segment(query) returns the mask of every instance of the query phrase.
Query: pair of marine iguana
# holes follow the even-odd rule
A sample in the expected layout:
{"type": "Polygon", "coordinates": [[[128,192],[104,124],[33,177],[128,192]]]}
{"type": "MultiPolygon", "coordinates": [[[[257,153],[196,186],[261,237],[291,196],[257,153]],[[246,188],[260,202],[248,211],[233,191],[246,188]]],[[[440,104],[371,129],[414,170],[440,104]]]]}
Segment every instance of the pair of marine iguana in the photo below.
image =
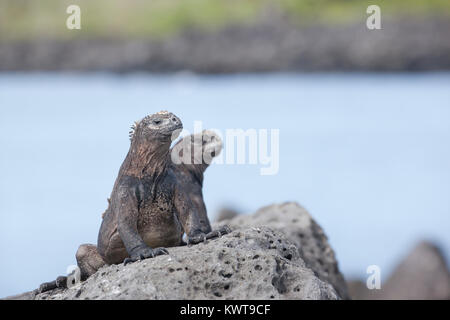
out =
{"type": "MultiPolygon", "coordinates": [[[[205,131],[200,134],[188,136],[181,140],[171,149],[171,143],[181,133],[182,123],[178,117],[166,110],[146,117],[134,125],[130,133],[131,147],[121,167],[113,188],[108,207],[104,214],[98,237],[98,245],[82,244],[75,255],[81,272],[81,280],[85,280],[106,264],[130,263],[168,253],[166,247],[195,244],[227,234],[231,231],[226,227],[213,231],[208,219],[202,193],[203,175],[210,163],[203,156],[208,155],[210,159],[218,156],[222,148],[222,141],[213,131],[205,131]],[[178,157],[176,160],[186,159],[182,153],[187,151],[191,153],[188,161],[174,161],[173,156],[178,157]],[[186,233],[187,243],[182,240],[186,233]]],[[[38,292],[43,292],[67,286],[67,277],[60,277],[55,281],[42,284],[38,292]]]]}

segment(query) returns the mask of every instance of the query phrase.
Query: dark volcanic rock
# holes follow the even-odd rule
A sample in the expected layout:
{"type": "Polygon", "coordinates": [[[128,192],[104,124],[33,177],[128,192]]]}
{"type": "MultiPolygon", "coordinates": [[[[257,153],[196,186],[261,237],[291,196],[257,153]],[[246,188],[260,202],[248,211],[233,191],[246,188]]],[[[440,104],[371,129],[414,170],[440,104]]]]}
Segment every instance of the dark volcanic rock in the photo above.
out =
{"type": "Polygon", "coordinates": [[[125,266],[121,265],[105,266],[86,281],[66,290],[59,289],[42,294],[28,293],[8,299],[165,299],[285,299],[334,300],[348,297],[344,280],[338,269],[334,254],[322,230],[303,208],[293,202],[261,209],[254,216],[240,216],[226,222],[233,228],[233,233],[197,246],[169,248],[170,256],[161,256],[125,266]]]}
{"type": "Polygon", "coordinates": [[[285,239],[282,234],[265,227],[236,231],[219,239],[189,248],[185,247],[171,248],[169,256],[162,256],[125,266],[121,265],[108,266],[103,268],[85,282],[73,288],[65,290],[57,290],[48,293],[37,295],[36,299],[159,299],[306,299],[319,300],[340,299],[331,285],[319,279],[306,265],[294,244],[285,239]]]}
{"type": "Polygon", "coordinates": [[[412,252],[399,264],[393,273],[382,286],[381,290],[368,290],[364,282],[357,281],[353,281],[349,283],[351,298],[364,300],[369,299],[396,300],[450,300],[450,273],[443,255],[438,247],[428,242],[422,242],[416,246],[412,252]]]}
{"type": "Polygon", "coordinates": [[[383,294],[382,299],[450,299],[450,275],[444,258],[440,250],[432,244],[427,242],[423,242],[418,245],[396,269],[384,285],[383,294]]]}
{"type": "Polygon", "coordinates": [[[274,205],[263,208],[258,211],[253,215],[242,215],[223,223],[228,225],[234,230],[244,228],[262,226],[266,226],[282,232],[284,236],[296,245],[300,255],[304,260],[310,269],[311,268],[320,279],[328,283],[332,284],[340,296],[344,299],[350,298],[349,297],[345,280],[339,269],[335,254],[328,241],[327,237],[322,229],[314,220],[306,210],[297,203],[291,202],[278,205],[274,205]]]}
{"type": "Polygon", "coordinates": [[[229,208],[222,208],[217,214],[215,220],[216,222],[220,222],[232,219],[238,216],[239,216],[239,214],[236,210],[229,208]]]}

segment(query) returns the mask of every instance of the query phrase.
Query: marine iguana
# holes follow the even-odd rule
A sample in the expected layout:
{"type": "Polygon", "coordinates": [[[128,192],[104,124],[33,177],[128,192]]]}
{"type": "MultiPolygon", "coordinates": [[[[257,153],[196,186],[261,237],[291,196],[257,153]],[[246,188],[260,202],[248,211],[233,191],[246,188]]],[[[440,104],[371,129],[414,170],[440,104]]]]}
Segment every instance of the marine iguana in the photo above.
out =
{"type": "Polygon", "coordinates": [[[202,187],[203,188],[204,173],[211,163],[214,157],[219,156],[222,150],[222,140],[215,132],[208,130],[204,130],[203,132],[185,137],[175,144],[171,151],[172,161],[171,165],[176,176],[178,183],[182,185],[193,205],[196,207],[202,232],[206,234],[211,233],[211,227],[203,197],[202,187]],[[185,159],[184,151],[188,153],[185,159]]]}
{"type": "MultiPolygon", "coordinates": [[[[146,117],[135,124],[130,133],[131,146],[127,156],[121,167],[113,188],[108,207],[104,214],[98,237],[97,246],[90,244],[82,244],[75,255],[81,272],[81,280],[85,280],[105,264],[130,263],[168,253],[166,247],[196,244],[231,232],[227,226],[212,232],[202,194],[203,174],[211,162],[199,160],[199,156],[208,155],[213,158],[218,155],[222,147],[221,139],[211,131],[205,131],[200,135],[189,136],[179,141],[171,151],[170,145],[182,129],[182,120],[166,110],[146,117]],[[175,164],[172,160],[182,157],[186,144],[190,144],[195,152],[191,153],[191,161],[175,164]],[[183,234],[186,234],[187,244],[183,240],[183,234]]],[[[59,287],[66,287],[67,277],[59,277],[56,281],[42,284],[38,292],[44,292],[59,287]]]]}

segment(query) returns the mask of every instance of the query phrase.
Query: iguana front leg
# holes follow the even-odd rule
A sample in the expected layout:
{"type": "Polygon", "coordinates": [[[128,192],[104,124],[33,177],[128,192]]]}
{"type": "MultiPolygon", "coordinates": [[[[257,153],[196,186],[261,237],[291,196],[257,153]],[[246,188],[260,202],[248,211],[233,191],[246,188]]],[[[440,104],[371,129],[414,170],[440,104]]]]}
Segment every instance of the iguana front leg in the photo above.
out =
{"type": "Polygon", "coordinates": [[[119,235],[122,240],[129,255],[129,257],[124,260],[124,265],[137,261],[155,257],[161,255],[168,254],[168,251],[164,248],[158,248],[154,249],[147,246],[139,234],[137,226],[138,222],[138,207],[137,188],[125,186],[119,188],[118,198],[115,204],[118,211],[118,229],[119,235]]]}
{"type": "Polygon", "coordinates": [[[179,216],[179,219],[187,236],[187,245],[202,243],[201,242],[220,237],[231,232],[229,227],[225,226],[218,230],[211,231],[211,227],[208,220],[203,220],[198,211],[196,205],[195,207],[187,193],[181,188],[177,188],[175,191],[175,206],[179,216]]]}

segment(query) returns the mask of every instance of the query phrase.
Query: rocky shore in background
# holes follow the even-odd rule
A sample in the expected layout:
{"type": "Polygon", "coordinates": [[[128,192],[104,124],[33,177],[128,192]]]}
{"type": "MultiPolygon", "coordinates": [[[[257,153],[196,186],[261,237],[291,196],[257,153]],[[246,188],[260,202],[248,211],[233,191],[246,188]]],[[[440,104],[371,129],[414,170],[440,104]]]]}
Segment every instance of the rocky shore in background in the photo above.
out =
{"type": "Polygon", "coordinates": [[[450,273],[443,254],[439,248],[433,244],[428,242],[421,242],[402,260],[394,271],[389,277],[386,282],[382,284],[381,290],[368,290],[366,284],[361,281],[350,281],[348,285],[350,294],[354,300],[450,300],[450,273]]]}
{"type": "Polygon", "coordinates": [[[305,210],[296,203],[285,203],[264,208],[253,215],[237,217],[219,222],[228,224],[234,232],[219,239],[209,241],[205,244],[189,247],[169,248],[170,255],[162,256],[125,266],[115,265],[104,267],[86,281],[70,289],[58,289],[42,294],[31,292],[8,299],[35,299],[39,300],[80,299],[249,299],[268,299],[336,300],[348,298],[347,287],[343,277],[339,270],[335,255],[323,231],[305,210]]]}
{"type": "Polygon", "coordinates": [[[417,71],[450,70],[450,41],[445,41],[450,25],[450,21],[443,18],[416,20],[382,20],[382,30],[367,30],[364,19],[355,24],[318,25],[295,25],[280,17],[247,25],[230,26],[220,30],[210,32],[191,30],[159,40],[144,38],[136,39],[103,39],[86,38],[82,36],[69,40],[40,39],[8,42],[0,41],[0,71],[65,71],[160,72],[190,71],[200,73],[272,72],[317,71],[417,71]]]}

